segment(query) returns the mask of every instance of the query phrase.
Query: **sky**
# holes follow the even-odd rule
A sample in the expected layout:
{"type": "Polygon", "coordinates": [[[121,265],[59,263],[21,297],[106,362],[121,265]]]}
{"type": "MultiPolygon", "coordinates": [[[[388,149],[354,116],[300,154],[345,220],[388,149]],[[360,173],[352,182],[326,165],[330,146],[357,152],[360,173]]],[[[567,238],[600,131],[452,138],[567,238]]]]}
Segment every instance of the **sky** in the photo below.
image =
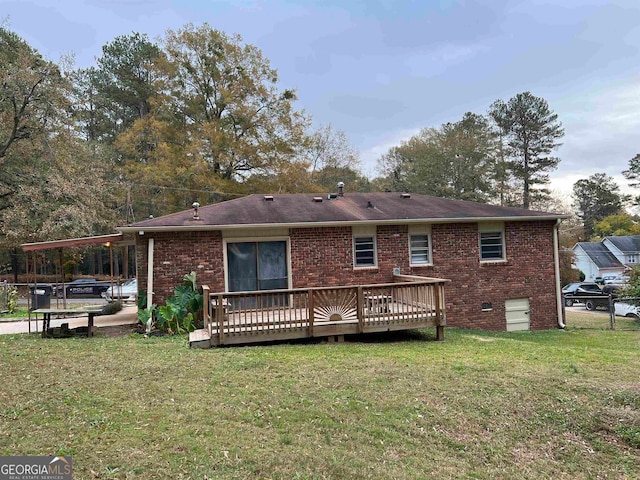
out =
{"type": "Polygon", "coordinates": [[[640,0],[515,1],[511,0],[184,0],[0,0],[0,19],[47,58],[58,62],[63,55],[74,54],[76,68],[94,65],[102,46],[118,36],[138,32],[157,40],[169,29],[176,30],[190,22],[198,25],[207,21],[213,28],[241,35],[245,42],[258,46],[279,72],[281,89],[295,88],[298,95],[297,108],[305,110],[317,126],[328,124],[344,132],[360,154],[363,173],[374,178],[379,157],[422,129],[460,120],[465,112],[485,113],[496,99],[506,100],[525,90],[546,99],[566,129],[562,146],[555,152],[561,159],[558,169],[551,174],[553,191],[567,199],[575,181],[601,171],[614,177],[624,192],[632,192],[621,174],[640,148],[640,0]]]}

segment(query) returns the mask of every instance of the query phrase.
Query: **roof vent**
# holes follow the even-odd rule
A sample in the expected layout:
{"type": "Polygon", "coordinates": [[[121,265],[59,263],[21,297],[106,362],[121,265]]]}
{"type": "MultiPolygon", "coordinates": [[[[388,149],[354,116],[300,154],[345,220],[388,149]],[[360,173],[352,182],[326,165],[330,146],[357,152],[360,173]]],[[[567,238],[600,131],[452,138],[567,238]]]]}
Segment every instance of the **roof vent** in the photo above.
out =
{"type": "Polygon", "coordinates": [[[193,219],[195,220],[199,220],[200,218],[198,212],[198,210],[200,206],[199,202],[194,202],[192,205],[193,211],[193,219]]]}
{"type": "Polygon", "coordinates": [[[338,196],[344,196],[344,182],[338,182],[337,186],[338,188],[338,196]]]}
{"type": "Polygon", "coordinates": [[[338,197],[338,194],[334,193],[329,193],[327,197],[328,200],[334,199],[338,197]]]}
{"type": "Polygon", "coordinates": [[[319,203],[323,201],[323,198],[318,196],[314,197],[313,196],[313,201],[319,203]]]}
{"type": "Polygon", "coordinates": [[[265,195],[264,198],[265,201],[274,201],[274,197],[271,195],[265,195]]]}
{"type": "Polygon", "coordinates": [[[367,206],[367,208],[374,208],[374,206],[371,201],[368,201],[367,206]]]}
{"type": "Polygon", "coordinates": [[[407,193],[402,193],[401,196],[401,198],[411,198],[411,194],[407,193]]]}

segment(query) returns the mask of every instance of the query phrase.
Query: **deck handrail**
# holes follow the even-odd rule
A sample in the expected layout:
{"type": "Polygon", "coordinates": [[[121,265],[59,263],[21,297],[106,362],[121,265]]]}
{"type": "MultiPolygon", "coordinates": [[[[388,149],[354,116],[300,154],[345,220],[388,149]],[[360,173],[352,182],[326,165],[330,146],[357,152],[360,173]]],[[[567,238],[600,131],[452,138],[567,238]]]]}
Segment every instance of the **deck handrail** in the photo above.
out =
{"type": "Polygon", "coordinates": [[[320,329],[319,335],[327,335],[329,325],[353,325],[353,327],[336,328],[330,331],[349,331],[353,333],[362,333],[376,329],[412,324],[414,329],[423,325],[437,326],[437,339],[443,339],[443,328],[446,324],[444,287],[448,280],[410,275],[394,275],[394,282],[377,284],[353,285],[231,292],[210,292],[208,288],[203,288],[206,312],[204,317],[210,338],[215,338],[218,345],[223,345],[228,335],[271,335],[303,328],[309,337],[316,337],[316,328],[320,329]]]}
{"type": "Polygon", "coordinates": [[[414,283],[416,282],[439,283],[445,283],[452,281],[449,279],[443,279],[435,277],[426,277],[417,275],[403,274],[393,274],[394,279],[404,280],[406,282],[410,282],[414,283]]]}
{"type": "Polygon", "coordinates": [[[261,290],[230,292],[210,292],[211,297],[222,294],[226,297],[235,296],[245,296],[249,294],[263,294],[267,295],[272,294],[295,293],[302,293],[310,291],[336,290],[343,289],[351,289],[361,287],[364,289],[368,288],[389,287],[403,286],[404,285],[409,286],[419,284],[443,284],[451,281],[447,279],[431,278],[427,277],[409,276],[421,280],[417,280],[402,282],[396,282],[377,284],[353,285],[347,285],[327,287],[314,287],[287,289],[261,290]]]}

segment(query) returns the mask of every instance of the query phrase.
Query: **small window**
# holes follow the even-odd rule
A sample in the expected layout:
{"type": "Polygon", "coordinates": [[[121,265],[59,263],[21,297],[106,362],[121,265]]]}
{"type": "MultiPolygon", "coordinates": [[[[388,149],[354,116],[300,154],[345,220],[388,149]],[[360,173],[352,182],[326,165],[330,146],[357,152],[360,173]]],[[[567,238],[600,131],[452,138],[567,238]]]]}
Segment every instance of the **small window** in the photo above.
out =
{"type": "Polygon", "coordinates": [[[410,265],[424,265],[431,264],[429,241],[429,234],[410,234],[410,265]]]}
{"type": "Polygon", "coordinates": [[[636,255],[629,255],[629,259],[628,263],[635,263],[637,262],[637,258],[636,255]]]}
{"type": "Polygon", "coordinates": [[[376,247],[375,236],[371,235],[361,236],[354,237],[354,267],[369,267],[376,266],[376,247]]]}
{"type": "Polygon", "coordinates": [[[480,257],[481,261],[490,261],[503,260],[504,258],[503,231],[494,231],[492,232],[480,232],[480,257]]]}

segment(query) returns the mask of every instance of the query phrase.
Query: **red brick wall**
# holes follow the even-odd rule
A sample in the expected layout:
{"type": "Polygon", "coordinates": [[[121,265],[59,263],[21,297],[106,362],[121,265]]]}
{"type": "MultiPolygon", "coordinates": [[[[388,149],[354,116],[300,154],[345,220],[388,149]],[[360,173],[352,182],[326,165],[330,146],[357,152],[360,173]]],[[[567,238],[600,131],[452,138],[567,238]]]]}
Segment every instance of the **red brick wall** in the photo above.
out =
{"type": "Polygon", "coordinates": [[[147,264],[148,238],[154,238],[154,295],[153,302],[159,305],[164,304],[165,299],[173,293],[173,289],[181,282],[184,275],[195,271],[198,285],[206,284],[210,287],[212,292],[224,291],[224,279],[222,237],[219,231],[203,232],[159,233],[148,232],[143,236],[138,236],[136,245],[139,286],[140,290],[147,290],[147,264]]]}
{"type": "Polygon", "coordinates": [[[413,274],[446,278],[452,281],[446,286],[447,313],[448,325],[491,330],[506,330],[505,299],[528,298],[530,303],[530,329],[547,329],[557,326],[557,315],[553,253],[553,222],[507,222],[505,226],[506,262],[480,263],[477,224],[432,225],[433,266],[406,268],[413,274]],[[492,310],[484,313],[480,305],[485,302],[492,303],[492,310]]]}
{"type": "MultiPolygon", "coordinates": [[[[351,227],[309,228],[294,228],[290,230],[292,281],[294,288],[393,282],[393,268],[398,267],[402,273],[451,279],[446,288],[448,326],[453,326],[505,331],[506,325],[504,304],[506,299],[529,298],[531,308],[530,319],[532,329],[554,328],[557,324],[553,256],[553,221],[538,222],[509,222],[505,223],[506,261],[497,263],[479,263],[478,227],[476,223],[432,225],[432,244],[433,266],[409,267],[408,230],[407,225],[386,225],[377,227],[377,268],[353,269],[352,236],[351,227]],[[484,313],[480,305],[486,302],[492,304],[492,310],[484,313]]],[[[167,234],[149,233],[138,238],[138,276],[142,290],[146,288],[146,271],[147,242],[149,235],[155,238],[154,261],[154,303],[162,303],[185,273],[196,271],[199,284],[208,284],[214,292],[224,290],[224,279],[222,238],[219,232],[186,232],[167,234]]]]}

